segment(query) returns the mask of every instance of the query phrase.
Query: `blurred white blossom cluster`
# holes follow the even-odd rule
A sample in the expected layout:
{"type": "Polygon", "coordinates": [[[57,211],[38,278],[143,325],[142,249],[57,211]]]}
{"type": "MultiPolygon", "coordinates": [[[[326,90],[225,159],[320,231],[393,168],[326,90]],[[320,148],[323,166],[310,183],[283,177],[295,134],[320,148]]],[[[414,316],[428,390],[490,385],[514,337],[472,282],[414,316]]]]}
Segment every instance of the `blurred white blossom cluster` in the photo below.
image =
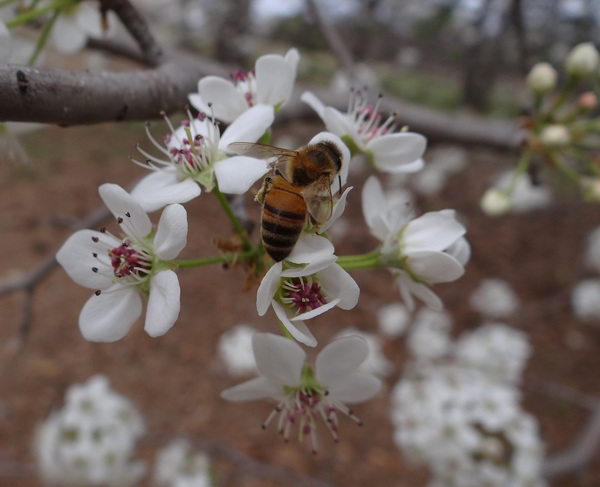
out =
{"type": "Polygon", "coordinates": [[[154,472],[154,484],[158,487],[211,487],[213,483],[210,470],[210,463],[208,457],[202,453],[195,450],[189,441],[183,438],[179,438],[174,440],[161,450],[157,455],[154,472]]]}
{"type": "Polygon", "coordinates": [[[433,319],[421,321],[417,329],[428,329],[428,339],[433,340],[437,336],[437,342],[446,344],[446,353],[422,356],[426,347],[412,347],[412,352],[417,354],[392,392],[392,406],[391,417],[395,427],[394,440],[403,453],[416,462],[427,464],[431,472],[430,487],[454,486],[467,487],[494,486],[542,486],[541,471],[543,448],[535,419],[521,409],[517,384],[530,352],[529,345],[523,333],[500,324],[487,325],[463,336],[454,344],[448,338],[447,321],[433,319]]]}
{"type": "Polygon", "coordinates": [[[64,407],[54,412],[37,428],[34,447],[40,477],[46,485],[77,486],[89,485],[125,487],[136,484],[146,472],[144,462],[132,460],[132,454],[138,440],[145,432],[144,420],[129,400],[111,389],[107,378],[101,375],[97,375],[90,378],[86,383],[73,385],[67,390],[64,407]]]}

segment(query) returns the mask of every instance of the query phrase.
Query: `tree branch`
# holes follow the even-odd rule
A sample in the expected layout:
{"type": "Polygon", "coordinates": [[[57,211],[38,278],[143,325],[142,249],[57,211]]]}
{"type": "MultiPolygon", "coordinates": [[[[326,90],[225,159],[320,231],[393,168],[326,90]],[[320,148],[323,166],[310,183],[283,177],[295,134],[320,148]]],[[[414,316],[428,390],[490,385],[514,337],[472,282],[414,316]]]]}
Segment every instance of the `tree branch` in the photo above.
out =
{"type": "Polygon", "coordinates": [[[92,124],[110,121],[141,120],[157,118],[161,111],[171,113],[184,109],[188,93],[196,91],[198,78],[210,74],[221,74],[224,70],[219,66],[180,56],[153,69],[135,71],[107,72],[72,71],[60,69],[45,69],[12,64],[0,65],[0,121],[33,121],[56,124],[64,126],[92,124]]]}

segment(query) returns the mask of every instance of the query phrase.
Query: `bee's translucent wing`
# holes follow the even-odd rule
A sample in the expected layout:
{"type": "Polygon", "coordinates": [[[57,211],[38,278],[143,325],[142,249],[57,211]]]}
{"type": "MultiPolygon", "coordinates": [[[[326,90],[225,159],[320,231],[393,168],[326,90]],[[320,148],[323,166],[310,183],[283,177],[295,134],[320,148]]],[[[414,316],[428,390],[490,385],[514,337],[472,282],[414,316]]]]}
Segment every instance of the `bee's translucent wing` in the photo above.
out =
{"type": "Polygon", "coordinates": [[[233,153],[261,159],[277,158],[275,165],[286,162],[298,154],[296,151],[286,149],[264,144],[244,142],[234,142],[227,145],[227,150],[233,153]]]}
{"type": "Polygon", "coordinates": [[[324,174],[316,181],[305,188],[302,193],[306,203],[308,211],[314,223],[318,226],[326,222],[331,217],[333,205],[331,190],[330,179],[328,174],[324,174]]]}

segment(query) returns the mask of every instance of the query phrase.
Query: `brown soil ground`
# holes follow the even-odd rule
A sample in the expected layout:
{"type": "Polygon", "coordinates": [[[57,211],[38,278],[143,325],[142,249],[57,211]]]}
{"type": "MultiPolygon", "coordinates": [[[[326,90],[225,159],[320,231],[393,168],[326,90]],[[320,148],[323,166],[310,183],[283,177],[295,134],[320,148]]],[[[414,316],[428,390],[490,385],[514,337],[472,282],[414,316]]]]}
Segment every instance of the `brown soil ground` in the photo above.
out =
{"type": "MultiPolygon", "coordinates": [[[[309,446],[295,441],[285,444],[272,426],[264,432],[260,426],[272,408],[267,403],[229,404],[220,399],[219,392],[234,383],[216,357],[215,346],[220,335],[237,323],[250,323],[259,329],[276,331],[274,315],[256,316],[255,291],[242,292],[243,270],[216,267],[181,270],[182,309],[178,322],[164,337],[153,339],[146,335],[139,321],[123,340],[108,345],[85,342],[77,327],[78,313],[90,293],[72,282],[57,266],[34,287],[29,318],[23,315],[27,305],[23,291],[0,296],[0,486],[27,487],[41,485],[35,476],[31,445],[35,426],[54,408],[61,407],[66,388],[99,372],[109,377],[113,389],[130,397],[144,416],[149,434],[140,446],[139,455],[151,461],[157,449],[178,433],[190,436],[210,453],[219,486],[424,486],[427,482],[427,469],[409,463],[393,443],[388,411],[390,389],[400,376],[407,354],[404,339],[386,341],[385,354],[397,367],[376,399],[354,409],[364,422],[362,429],[349,421],[342,421],[340,444],[336,444],[321,430],[319,454],[311,455],[309,446]],[[24,318],[30,326],[24,343],[19,347],[17,337],[24,318]]],[[[468,307],[468,296],[484,277],[499,277],[510,281],[524,305],[511,324],[527,333],[535,350],[525,373],[524,406],[538,418],[549,454],[561,452],[575,440],[588,419],[588,411],[574,399],[541,386],[559,385],[600,399],[600,325],[574,319],[569,306],[570,289],[586,272],[581,262],[587,234],[600,223],[600,208],[564,197],[545,210],[493,219],[483,216],[476,203],[497,169],[515,158],[469,148],[469,167],[463,173],[453,176],[441,194],[417,201],[420,211],[455,207],[465,219],[474,254],[461,281],[436,287],[455,320],[454,335],[479,326],[482,318],[468,307]]],[[[55,252],[81,219],[102,205],[96,187],[103,182],[116,182],[127,188],[144,173],[127,160],[137,142],[146,143],[139,123],[129,127],[108,125],[68,129],[50,128],[22,138],[31,158],[30,165],[0,164],[0,246],[0,282],[20,277],[55,252]]],[[[334,311],[312,321],[311,328],[321,343],[348,325],[375,332],[377,308],[399,298],[386,271],[354,271],[362,292],[359,303],[353,312],[334,311]]],[[[182,259],[214,255],[213,237],[230,238],[231,230],[215,199],[205,194],[187,205],[191,233],[182,259]]],[[[375,242],[366,236],[357,191],[347,208],[348,234],[337,246],[339,255],[370,250],[375,242]]],[[[551,486],[600,486],[600,453],[595,451],[591,460],[579,471],[551,482],[551,486]]],[[[286,127],[305,141],[315,132],[315,127],[286,127]]],[[[353,174],[350,182],[360,189],[364,175],[353,174]]],[[[247,201],[253,215],[258,215],[255,203],[247,201]]]]}

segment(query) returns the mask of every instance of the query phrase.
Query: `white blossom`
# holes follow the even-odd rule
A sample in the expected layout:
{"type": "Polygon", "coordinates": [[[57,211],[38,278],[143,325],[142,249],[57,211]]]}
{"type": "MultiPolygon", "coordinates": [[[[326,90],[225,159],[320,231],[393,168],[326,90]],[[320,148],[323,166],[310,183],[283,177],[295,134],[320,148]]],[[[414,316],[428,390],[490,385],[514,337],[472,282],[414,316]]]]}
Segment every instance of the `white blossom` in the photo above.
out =
{"type": "Polygon", "coordinates": [[[295,339],[309,346],[315,346],[318,342],[303,321],[319,315],[336,306],[345,309],[351,309],[357,304],[360,290],[353,278],[335,262],[337,258],[333,253],[333,246],[326,238],[313,234],[306,234],[299,240],[294,249],[285,261],[276,262],[265,275],[257,291],[257,312],[262,317],[272,305],[278,318],[295,339]]]}
{"type": "Polygon", "coordinates": [[[84,337],[91,341],[115,341],[125,336],[142,312],[142,293],[149,299],[144,328],[150,336],[161,336],[170,329],[178,317],[180,306],[180,291],[178,279],[169,261],[174,259],[185,246],[187,238],[187,218],[185,209],[180,205],[170,205],[164,209],[155,232],[149,218],[137,201],[120,186],[113,184],[104,184],[99,188],[100,196],[117,220],[126,237],[118,238],[105,231],[81,230],[72,235],[63,245],[56,255],[57,260],[73,280],[84,287],[97,290],[84,306],[79,316],[79,327],[84,337]]]}
{"type": "Polygon", "coordinates": [[[569,74],[577,76],[588,76],[594,74],[598,69],[600,62],[600,55],[592,42],[584,42],[586,43],[581,43],[572,48],[572,49],[567,56],[565,64],[566,69],[569,74]]]}
{"type": "Polygon", "coordinates": [[[265,427],[279,414],[278,430],[287,440],[293,424],[297,426],[300,440],[309,435],[312,445],[313,451],[317,451],[317,438],[315,432],[318,417],[322,419],[334,438],[339,438],[337,433],[339,424],[338,413],[342,413],[360,424],[359,420],[346,405],[363,402],[374,396],[382,386],[380,380],[358,369],[367,357],[370,350],[364,339],[356,336],[345,337],[333,341],[323,348],[316,357],[314,369],[305,365],[306,353],[296,342],[277,335],[266,333],[255,333],[252,343],[258,370],[260,375],[256,378],[223,391],[221,395],[225,399],[231,401],[249,401],[263,399],[273,400],[277,405],[264,423],[265,427]]]}
{"type": "Polygon", "coordinates": [[[106,377],[97,375],[90,378],[85,384],[73,385],[68,389],[64,407],[52,413],[37,429],[34,441],[34,450],[40,476],[45,483],[52,485],[80,486],[85,485],[105,485],[123,487],[137,484],[146,469],[142,461],[130,462],[137,440],[145,433],[145,426],[141,417],[130,401],[112,390],[106,377]]]}
{"type": "Polygon", "coordinates": [[[514,387],[491,380],[483,373],[475,369],[450,365],[428,367],[404,378],[395,386],[392,396],[392,421],[395,427],[394,440],[403,453],[414,461],[425,464],[430,468],[432,475],[431,485],[440,486],[454,485],[464,487],[498,486],[542,486],[541,468],[543,457],[543,448],[534,418],[520,409],[518,392],[514,387]]]}
{"type": "Polygon", "coordinates": [[[519,299],[507,281],[496,278],[489,278],[482,281],[472,294],[469,301],[473,309],[490,318],[505,318],[514,314],[519,309],[519,299]]]}
{"type": "Polygon", "coordinates": [[[463,335],[456,343],[454,352],[457,363],[480,370],[498,381],[510,383],[517,383],[520,379],[526,363],[532,351],[526,336],[523,332],[499,323],[494,323],[479,327],[472,331],[463,335]]]}
{"type": "Polygon", "coordinates": [[[363,214],[372,234],[381,241],[381,261],[393,273],[402,296],[410,311],[415,307],[413,295],[420,297],[431,309],[440,310],[444,307],[438,296],[428,286],[432,284],[442,282],[451,282],[461,277],[464,272],[464,267],[470,256],[470,248],[464,236],[467,229],[457,221],[453,209],[427,213],[412,220],[403,207],[392,205],[386,200],[380,182],[374,177],[370,177],[364,185],[362,195],[363,214]]]}
{"type": "Polygon", "coordinates": [[[583,318],[600,318],[600,279],[585,279],[576,284],[571,295],[571,305],[576,316],[583,318]]]}
{"type": "Polygon", "coordinates": [[[423,308],[415,316],[413,324],[407,342],[407,347],[417,362],[424,363],[435,361],[446,355],[449,351],[451,346],[450,337],[450,330],[452,323],[452,317],[446,312],[423,308]]]}
{"type": "Polygon", "coordinates": [[[246,325],[240,324],[235,326],[223,334],[219,339],[217,347],[218,354],[221,360],[225,365],[229,373],[235,376],[244,376],[256,370],[256,365],[251,345],[252,341],[252,337],[256,331],[253,327],[246,325]]]}
{"type": "Polygon", "coordinates": [[[310,105],[324,122],[327,130],[341,137],[351,150],[353,154],[360,153],[366,154],[377,169],[390,173],[410,173],[415,172],[423,168],[424,164],[422,157],[426,147],[426,138],[420,134],[405,131],[395,132],[395,116],[391,116],[384,120],[379,112],[380,98],[375,106],[368,104],[364,95],[361,91],[352,93],[347,113],[343,113],[332,107],[327,107],[311,92],[302,93],[301,99],[310,105]]]}
{"type": "MultiPolygon", "coordinates": [[[[505,197],[508,199],[508,206],[505,210],[511,209],[518,213],[522,213],[541,208],[547,207],[551,203],[552,195],[550,189],[546,186],[532,184],[530,178],[524,175],[518,179],[510,195],[505,197]]],[[[511,186],[515,173],[512,169],[500,175],[494,185],[489,191],[500,190],[500,192],[505,191],[511,186]]]]}
{"type": "Polygon", "coordinates": [[[533,66],[533,67],[527,75],[526,82],[528,88],[535,93],[540,94],[544,94],[553,90],[556,86],[558,75],[557,71],[547,62],[540,62],[533,66]]]}
{"type": "Polygon", "coordinates": [[[110,11],[106,12],[106,23],[108,30],[104,30],[104,21],[98,5],[88,2],[81,2],[76,5],[70,4],[67,8],[63,9],[57,18],[50,32],[50,37],[56,49],[65,54],[73,54],[84,48],[88,38],[95,38],[97,39],[109,36],[114,32],[113,26],[116,25],[117,20],[114,12],[110,11]]]}
{"type": "Polygon", "coordinates": [[[221,134],[217,123],[202,113],[195,119],[186,120],[175,130],[167,119],[172,132],[167,135],[164,146],[157,142],[146,128],[149,139],[162,154],[163,159],[154,156],[139,148],[137,149],[147,158],[145,163],[133,161],[153,171],[138,183],[131,193],[140,203],[146,211],[154,211],[170,203],[184,203],[198,196],[201,192],[201,186],[210,192],[217,184],[221,192],[233,194],[243,194],[261,177],[268,171],[265,161],[247,156],[227,156],[227,146],[234,141],[243,142],[256,142],[270,126],[273,120],[273,111],[271,107],[262,105],[251,108],[238,118],[221,134]]]}
{"type": "Polygon", "coordinates": [[[411,315],[405,304],[399,303],[391,303],[380,308],[377,313],[379,332],[385,336],[393,338],[400,337],[406,330],[409,324],[411,315]]]}
{"type": "Polygon", "coordinates": [[[198,83],[198,92],[189,95],[189,100],[192,106],[202,112],[208,112],[211,103],[214,116],[223,122],[230,123],[234,121],[250,108],[256,106],[268,106],[276,112],[284,105],[291,96],[296,76],[296,69],[299,59],[299,52],[292,47],[284,56],[269,54],[259,57],[256,62],[254,69],[248,73],[240,71],[231,75],[232,81],[216,76],[207,76],[200,79],[198,83]]]}
{"type": "Polygon", "coordinates": [[[205,454],[195,451],[189,441],[183,438],[179,438],[174,440],[158,452],[155,464],[153,480],[155,485],[163,487],[211,487],[213,484],[210,472],[210,463],[208,458],[205,454]]]}

